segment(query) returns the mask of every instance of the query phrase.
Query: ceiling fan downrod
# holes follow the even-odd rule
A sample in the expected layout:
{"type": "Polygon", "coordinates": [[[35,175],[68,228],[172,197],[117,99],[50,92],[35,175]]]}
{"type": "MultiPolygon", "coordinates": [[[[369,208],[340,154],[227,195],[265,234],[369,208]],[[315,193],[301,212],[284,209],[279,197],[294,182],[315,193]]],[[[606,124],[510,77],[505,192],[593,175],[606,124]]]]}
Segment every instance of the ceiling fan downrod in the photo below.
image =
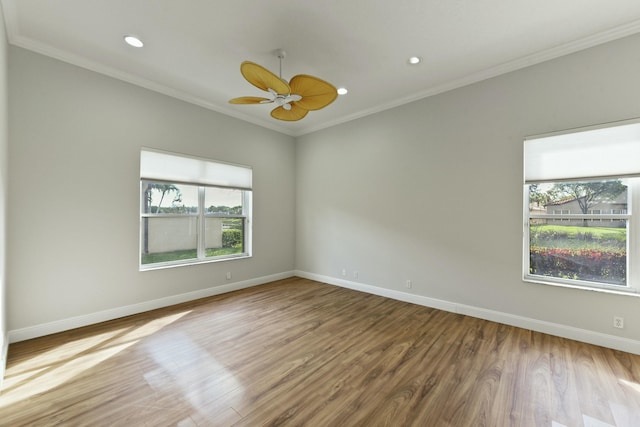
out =
{"type": "Polygon", "coordinates": [[[279,58],[279,76],[281,80],[282,78],[282,61],[286,56],[286,51],[285,51],[281,48],[274,50],[274,54],[279,58]]]}

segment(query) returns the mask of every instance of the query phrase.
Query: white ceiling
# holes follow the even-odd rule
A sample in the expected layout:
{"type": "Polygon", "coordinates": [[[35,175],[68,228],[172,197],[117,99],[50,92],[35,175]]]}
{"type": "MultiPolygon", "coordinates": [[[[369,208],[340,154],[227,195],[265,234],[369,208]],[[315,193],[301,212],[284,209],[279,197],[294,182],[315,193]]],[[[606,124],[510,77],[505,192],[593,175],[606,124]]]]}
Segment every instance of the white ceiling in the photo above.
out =
{"type": "Polygon", "coordinates": [[[197,104],[225,114],[294,136],[307,133],[622,37],[640,32],[640,0],[217,0],[1,0],[10,43],[197,104]],[[279,62],[272,52],[279,47],[287,50],[281,76],[288,80],[295,74],[311,74],[348,89],[348,93],[323,110],[311,112],[299,122],[279,122],[268,115],[272,105],[229,105],[229,98],[247,95],[262,96],[262,92],[244,80],[239,71],[240,63],[245,60],[256,62],[279,74],[279,62]],[[143,49],[134,49],[123,42],[124,34],[136,34],[146,43],[143,49]],[[409,66],[406,59],[413,54],[422,57],[424,62],[417,66],[409,66]]]}

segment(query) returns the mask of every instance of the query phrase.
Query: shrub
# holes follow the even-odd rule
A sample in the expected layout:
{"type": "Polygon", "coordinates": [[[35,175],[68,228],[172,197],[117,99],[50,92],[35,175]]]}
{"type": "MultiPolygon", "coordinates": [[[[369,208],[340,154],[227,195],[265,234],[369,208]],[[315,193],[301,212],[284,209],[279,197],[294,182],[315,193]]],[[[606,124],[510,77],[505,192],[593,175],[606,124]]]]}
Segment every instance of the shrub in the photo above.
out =
{"type": "Polygon", "coordinates": [[[242,230],[234,229],[227,229],[222,231],[222,248],[241,248],[243,243],[242,230]]]}
{"type": "Polygon", "coordinates": [[[625,285],[626,271],[626,255],[625,251],[585,249],[548,248],[534,246],[530,247],[530,273],[545,276],[618,284],[625,285]]]}

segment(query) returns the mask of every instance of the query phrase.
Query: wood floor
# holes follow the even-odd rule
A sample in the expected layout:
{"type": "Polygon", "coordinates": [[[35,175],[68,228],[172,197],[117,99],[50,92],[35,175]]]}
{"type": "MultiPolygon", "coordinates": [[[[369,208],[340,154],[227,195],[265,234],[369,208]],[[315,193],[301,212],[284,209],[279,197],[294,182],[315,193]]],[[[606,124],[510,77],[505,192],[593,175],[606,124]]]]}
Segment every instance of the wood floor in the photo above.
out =
{"type": "Polygon", "coordinates": [[[3,392],[0,396],[0,426],[278,426],[539,426],[640,427],[640,356],[634,355],[297,278],[290,279],[11,345],[3,392]]]}

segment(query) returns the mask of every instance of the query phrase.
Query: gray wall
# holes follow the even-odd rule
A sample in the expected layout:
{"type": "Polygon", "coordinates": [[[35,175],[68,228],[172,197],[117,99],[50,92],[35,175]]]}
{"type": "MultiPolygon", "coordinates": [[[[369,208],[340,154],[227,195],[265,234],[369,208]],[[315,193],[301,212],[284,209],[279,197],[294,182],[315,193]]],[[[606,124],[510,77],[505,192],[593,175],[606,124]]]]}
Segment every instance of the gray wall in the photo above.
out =
{"type": "Polygon", "coordinates": [[[248,281],[294,271],[294,211],[295,142],[293,138],[19,48],[9,47],[9,57],[11,146],[9,152],[10,172],[8,220],[11,225],[8,235],[9,255],[8,328],[12,331],[191,292],[227,285],[226,272],[232,272],[232,282],[248,281]],[[253,210],[253,258],[142,272],[138,271],[139,245],[139,154],[142,146],[252,166],[254,185],[253,210]]]}
{"type": "Polygon", "coordinates": [[[525,136],[631,118],[640,116],[640,56],[640,36],[634,36],[501,76],[298,138],[296,163],[297,247],[296,269],[315,276],[364,284],[378,289],[410,294],[500,313],[593,332],[640,340],[640,298],[526,283],[522,281],[523,188],[522,151],[525,136]],[[625,316],[626,329],[618,330],[612,327],[613,315],[625,316]],[[413,282],[411,290],[405,287],[406,279],[413,282]]]}
{"type": "Polygon", "coordinates": [[[6,32],[2,8],[0,6],[0,385],[2,384],[3,376],[6,360],[6,353],[8,346],[7,332],[8,330],[7,324],[6,279],[6,217],[8,169],[7,166],[8,138],[8,121],[7,56],[8,47],[7,43],[6,32]]]}

